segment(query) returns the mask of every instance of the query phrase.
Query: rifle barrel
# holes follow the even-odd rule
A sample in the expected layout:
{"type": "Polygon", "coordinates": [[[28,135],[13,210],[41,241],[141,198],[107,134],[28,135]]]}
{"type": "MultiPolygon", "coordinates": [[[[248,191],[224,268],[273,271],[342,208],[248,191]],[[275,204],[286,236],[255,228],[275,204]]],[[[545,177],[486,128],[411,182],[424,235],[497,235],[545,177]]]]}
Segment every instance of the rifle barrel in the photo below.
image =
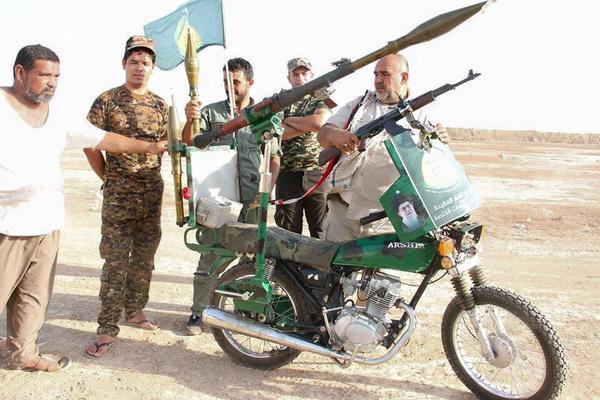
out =
{"type": "MultiPolygon", "coordinates": [[[[463,84],[476,78],[482,74],[476,73],[469,69],[468,77],[454,84],[445,84],[436,89],[427,92],[407,101],[407,104],[411,110],[415,111],[431,103],[439,96],[463,84]]],[[[391,119],[397,121],[405,116],[400,109],[396,109],[360,127],[355,133],[360,138],[369,137],[379,133],[382,129],[384,122],[391,119]]],[[[318,163],[322,166],[331,160],[339,157],[341,153],[334,145],[320,151],[318,163]]]]}

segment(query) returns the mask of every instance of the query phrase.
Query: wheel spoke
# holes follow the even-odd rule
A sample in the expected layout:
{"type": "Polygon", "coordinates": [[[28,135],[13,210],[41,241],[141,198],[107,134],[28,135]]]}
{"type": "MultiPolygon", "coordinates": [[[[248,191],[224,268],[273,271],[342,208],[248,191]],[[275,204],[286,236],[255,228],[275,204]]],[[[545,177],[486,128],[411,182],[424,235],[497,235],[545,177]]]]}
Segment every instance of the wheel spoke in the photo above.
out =
{"type": "Polygon", "coordinates": [[[499,368],[494,375],[490,382],[490,384],[493,384],[495,380],[499,374],[501,370],[499,368]]]}
{"type": "Polygon", "coordinates": [[[516,391],[516,393],[519,393],[519,390],[517,381],[514,376],[514,372],[511,364],[509,367],[509,368],[511,379],[512,377],[511,384],[511,390],[513,386],[514,383],[514,387],[516,391]]]}
{"type": "Polygon", "coordinates": [[[240,344],[245,344],[250,342],[251,344],[251,338],[249,336],[241,335],[237,335],[235,336],[240,336],[244,339],[243,340],[240,344]]]}
{"type": "Polygon", "coordinates": [[[477,339],[477,335],[473,332],[471,331],[470,324],[468,317],[467,318],[466,315],[461,318],[461,321],[463,325],[468,332],[473,338],[477,339]]]}
{"type": "MultiPolygon", "coordinates": [[[[478,346],[472,343],[465,343],[469,346],[475,350],[478,354],[482,354],[481,351],[481,350],[480,346],[478,346]]],[[[479,342],[476,343],[479,344],[479,342]]]]}
{"type": "Polygon", "coordinates": [[[544,368],[537,367],[533,365],[529,362],[527,366],[522,360],[515,359],[514,364],[534,374],[539,374],[540,371],[544,371],[544,368]]]}

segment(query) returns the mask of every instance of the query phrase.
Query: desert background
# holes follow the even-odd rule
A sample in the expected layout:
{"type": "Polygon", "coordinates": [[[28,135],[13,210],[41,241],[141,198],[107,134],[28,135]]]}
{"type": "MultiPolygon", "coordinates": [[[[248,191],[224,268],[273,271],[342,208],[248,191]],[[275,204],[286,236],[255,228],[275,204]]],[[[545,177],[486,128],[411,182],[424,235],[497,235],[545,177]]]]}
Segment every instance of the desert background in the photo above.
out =
{"type": "MultiPolygon", "coordinates": [[[[83,345],[94,338],[98,308],[99,277],[102,261],[97,253],[100,236],[100,209],[96,195],[100,182],[89,168],[82,151],[64,153],[62,161],[65,183],[67,222],[62,234],[54,293],[46,321],[38,337],[42,352],[64,354],[73,360],[72,368],[58,373],[29,373],[8,370],[6,349],[0,349],[0,400],[69,399],[81,400],[120,399],[231,399],[257,398],[270,399],[475,399],[453,373],[444,355],[440,338],[441,316],[453,294],[449,280],[445,279],[429,287],[417,308],[419,323],[410,343],[389,363],[375,367],[355,365],[343,370],[326,358],[304,353],[292,364],[275,371],[257,371],[236,365],[219,349],[210,333],[188,338],[182,333],[189,314],[192,292],[192,276],[198,256],[183,245],[183,228],[176,227],[170,164],[165,156],[163,171],[165,186],[163,213],[163,238],[156,257],[156,265],[147,312],[160,320],[161,331],[150,332],[123,325],[118,341],[102,359],[90,360],[83,356],[83,345]]],[[[561,399],[600,399],[600,385],[596,376],[600,363],[600,320],[598,316],[600,273],[595,263],[600,257],[600,135],[546,133],[530,131],[513,132],[451,129],[451,146],[482,199],[482,206],[471,217],[486,224],[484,264],[490,283],[512,290],[526,297],[550,319],[563,341],[569,366],[568,379],[561,399]]],[[[5,318],[3,314],[0,319],[0,336],[5,333],[5,318]]],[[[412,288],[405,286],[408,299],[412,288]]]]}

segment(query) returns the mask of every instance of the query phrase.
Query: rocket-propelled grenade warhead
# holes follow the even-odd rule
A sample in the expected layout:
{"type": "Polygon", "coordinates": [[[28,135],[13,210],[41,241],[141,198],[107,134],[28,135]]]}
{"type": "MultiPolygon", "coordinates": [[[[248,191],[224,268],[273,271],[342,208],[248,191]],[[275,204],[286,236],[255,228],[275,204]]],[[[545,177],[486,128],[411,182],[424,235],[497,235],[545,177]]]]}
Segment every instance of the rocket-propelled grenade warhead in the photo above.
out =
{"type": "Polygon", "coordinates": [[[172,106],[169,107],[168,118],[168,146],[171,158],[173,179],[174,183],[175,193],[176,219],[177,226],[183,226],[185,222],[185,218],[183,208],[183,201],[181,193],[182,186],[181,179],[182,172],[181,165],[181,151],[185,149],[185,147],[181,142],[181,131],[174,99],[173,97],[172,102],[172,106]]]}
{"type": "Polygon", "coordinates": [[[169,146],[172,147],[180,142],[182,138],[181,135],[180,125],[178,117],[177,110],[174,99],[172,96],[172,104],[168,110],[168,131],[167,137],[169,146]]]}
{"type": "MultiPolygon", "coordinates": [[[[272,113],[276,113],[299,100],[308,94],[312,94],[325,88],[330,87],[332,83],[385,56],[396,53],[410,46],[431,40],[450,31],[480,11],[487,2],[483,1],[479,3],[439,15],[421,24],[407,34],[379,49],[353,62],[349,61],[340,62],[337,68],[303,85],[274,95],[253,106],[249,112],[258,112],[268,107],[272,113]]],[[[207,147],[213,140],[231,133],[249,124],[247,112],[211,131],[194,137],[194,145],[200,147],[207,147]]]]}

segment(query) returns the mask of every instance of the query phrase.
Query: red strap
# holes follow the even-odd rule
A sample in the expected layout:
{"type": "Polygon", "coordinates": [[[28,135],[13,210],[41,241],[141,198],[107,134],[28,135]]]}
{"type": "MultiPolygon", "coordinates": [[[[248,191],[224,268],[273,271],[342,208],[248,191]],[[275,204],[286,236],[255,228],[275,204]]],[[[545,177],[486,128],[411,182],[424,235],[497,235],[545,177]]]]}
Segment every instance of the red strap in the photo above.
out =
{"type": "MultiPolygon", "coordinates": [[[[328,164],[323,174],[317,183],[300,197],[286,200],[278,199],[272,200],[268,203],[279,205],[292,204],[301,200],[311,195],[319,187],[320,187],[330,174],[333,168],[339,159],[338,157],[331,160],[328,164]]],[[[352,110],[348,119],[345,124],[343,129],[347,130],[354,117],[359,108],[363,105],[364,101],[369,94],[368,89],[360,100],[355,106],[352,110]]]]}
{"type": "Polygon", "coordinates": [[[278,199],[269,201],[272,204],[281,205],[288,204],[292,204],[313,194],[319,186],[321,186],[327,178],[333,169],[334,166],[338,159],[332,159],[328,164],[323,174],[317,183],[300,197],[286,200],[278,199]]]}

